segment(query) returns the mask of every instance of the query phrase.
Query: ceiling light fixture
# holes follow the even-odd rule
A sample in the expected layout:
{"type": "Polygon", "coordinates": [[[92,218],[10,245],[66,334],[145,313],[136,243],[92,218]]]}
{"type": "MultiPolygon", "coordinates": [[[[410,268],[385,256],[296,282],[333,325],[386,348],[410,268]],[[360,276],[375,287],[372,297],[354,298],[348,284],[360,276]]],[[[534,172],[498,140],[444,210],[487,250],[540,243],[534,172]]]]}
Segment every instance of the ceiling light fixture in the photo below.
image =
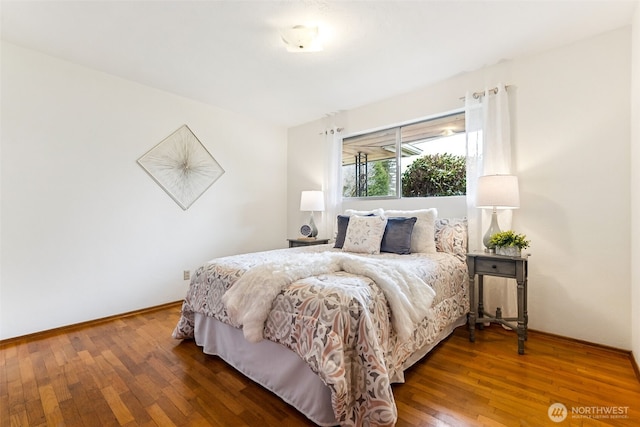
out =
{"type": "Polygon", "coordinates": [[[317,26],[297,25],[281,32],[281,37],[287,48],[287,51],[292,52],[315,52],[322,51],[322,46],[319,34],[319,30],[317,26]]]}

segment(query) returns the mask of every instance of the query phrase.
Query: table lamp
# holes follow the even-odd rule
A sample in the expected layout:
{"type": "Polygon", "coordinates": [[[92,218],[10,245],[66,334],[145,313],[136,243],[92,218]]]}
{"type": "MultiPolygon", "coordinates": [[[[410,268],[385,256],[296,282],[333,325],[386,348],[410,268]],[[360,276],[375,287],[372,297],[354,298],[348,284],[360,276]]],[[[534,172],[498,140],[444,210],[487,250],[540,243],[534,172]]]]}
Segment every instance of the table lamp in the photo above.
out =
{"type": "Polygon", "coordinates": [[[324,211],[324,196],[322,191],[312,190],[314,191],[302,191],[301,195],[300,206],[300,211],[310,211],[310,218],[309,222],[310,232],[308,236],[314,238],[318,235],[318,231],[314,221],[314,211],[320,212],[324,211]]]}
{"type": "Polygon", "coordinates": [[[491,236],[501,231],[498,224],[497,215],[497,209],[516,209],[520,207],[518,184],[518,180],[517,176],[511,175],[497,175],[487,175],[479,177],[477,182],[476,203],[476,208],[488,208],[492,209],[491,223],[483,238],[483,244],[488,249],[493,248],[489,243],[491,236]]]}

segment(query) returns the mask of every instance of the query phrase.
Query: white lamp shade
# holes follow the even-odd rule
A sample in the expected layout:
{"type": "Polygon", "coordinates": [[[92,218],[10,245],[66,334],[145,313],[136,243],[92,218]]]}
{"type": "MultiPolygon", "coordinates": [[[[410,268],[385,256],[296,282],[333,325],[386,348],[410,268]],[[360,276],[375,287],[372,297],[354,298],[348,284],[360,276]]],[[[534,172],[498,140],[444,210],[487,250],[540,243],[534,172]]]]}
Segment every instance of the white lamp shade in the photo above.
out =
{"type": "Polygon", "coordinates": [[[518,180],[517,176],[511,175],[486,175],[478,178],[477,187],[476,207],[481,208],[511,209],[520,208],[520,203],[518,185],[518,180]]]}
{"type": "Polygon", "coordinates": [[[324,211],[324,196],[322,191],[302,191],[301,195],[300,206],[300,211],[314,211],[319,212],[324,211]]]}

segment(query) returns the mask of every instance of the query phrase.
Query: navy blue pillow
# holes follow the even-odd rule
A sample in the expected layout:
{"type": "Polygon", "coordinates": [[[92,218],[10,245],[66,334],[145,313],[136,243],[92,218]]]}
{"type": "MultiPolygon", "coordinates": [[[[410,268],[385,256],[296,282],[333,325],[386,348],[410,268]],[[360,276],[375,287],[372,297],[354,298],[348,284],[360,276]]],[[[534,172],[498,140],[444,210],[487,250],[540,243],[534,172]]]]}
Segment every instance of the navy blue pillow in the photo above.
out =
{"type": "Polygon", "coordinates": [[[387,219],[387,223],[381,243],[380,251],[401,254],[410,254],[411,242],[411,237],[414,226],[417,220],[417,217],[406,218],[404,217],[392,217],[387,219]]]}
{"type": "Polygon", "coordinates": [[[349,221],[349,216],[339,215],[337,217],[337,233],[334,248],[342,248],[346,237],[346,233],[349,221]]]}

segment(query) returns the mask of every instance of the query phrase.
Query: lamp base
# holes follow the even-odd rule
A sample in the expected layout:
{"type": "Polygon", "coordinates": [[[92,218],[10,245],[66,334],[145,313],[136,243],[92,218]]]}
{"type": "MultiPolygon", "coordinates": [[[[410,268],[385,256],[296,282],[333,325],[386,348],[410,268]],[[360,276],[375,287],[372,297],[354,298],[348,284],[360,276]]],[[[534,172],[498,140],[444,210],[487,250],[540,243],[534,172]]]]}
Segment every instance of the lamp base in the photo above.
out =
{"type": "Polygon", "coordinates": [[[498,224],[497,217],[497,210],[494,208],[492,212],[491,221],[490,225],[485,234],[483,238],[483,244],[487,249],[491,250],[495,250],[495,245],[490,244],[489,242],[492,236],[497,233],[501,231],[498,224]]]}
{"type": "Polygon", "coordinates": [[[315,224],[313,212],[312,210],[310,217],[309,225],[311,229],[311,231],[308,237],[313,238],[315,239],[318,233],[318,230],[315,224]]]}

